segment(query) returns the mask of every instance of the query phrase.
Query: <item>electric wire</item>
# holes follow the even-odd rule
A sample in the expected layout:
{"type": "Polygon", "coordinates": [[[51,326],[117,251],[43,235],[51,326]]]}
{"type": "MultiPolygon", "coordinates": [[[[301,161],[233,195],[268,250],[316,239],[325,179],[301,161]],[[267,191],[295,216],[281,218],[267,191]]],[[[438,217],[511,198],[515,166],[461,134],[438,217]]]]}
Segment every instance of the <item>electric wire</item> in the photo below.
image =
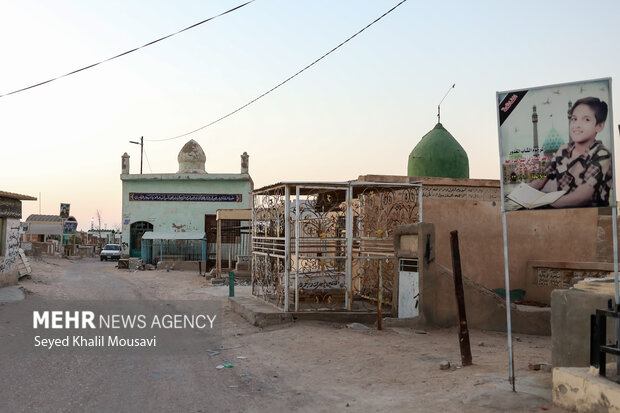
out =
{"type": "Polygon", "coordinates": [[[152,174],[152,168],[151,168],[149,160],[145,149],[144,148],[143,146],[142,149],[149,168],[149,170],[152,174]]]}
{"type": "Polygon", "coordinates": [[[31,89],[80,72],[94,67],[129,54],[136,51],[149,46],[198,26],[217,18],[237,10],[253,2],[255,0],[250,0],[246,2],[219,14],[206,19],[173,33],[149,42],[143,45],[119,54],[109,58],[73,71],[57,77],[22,88],[11,92],[0,95],[0,98],[21,92],[31,89]]]}
{"type": "Polygon", "coordinates": [[[377,18],[360,30],[317,59],[286,79],[262,94],[236,109],[221,117],[205,125],[191,131],[170,138],[145,140],[145,141],[156,142],[168,141],[181,138],[209,127],[223,120],[244,109],[272,92],[299,75],[341,47],[354,38],[373,25],[407,1],[408,0],[401,0],[401,1],[377,18]]]}

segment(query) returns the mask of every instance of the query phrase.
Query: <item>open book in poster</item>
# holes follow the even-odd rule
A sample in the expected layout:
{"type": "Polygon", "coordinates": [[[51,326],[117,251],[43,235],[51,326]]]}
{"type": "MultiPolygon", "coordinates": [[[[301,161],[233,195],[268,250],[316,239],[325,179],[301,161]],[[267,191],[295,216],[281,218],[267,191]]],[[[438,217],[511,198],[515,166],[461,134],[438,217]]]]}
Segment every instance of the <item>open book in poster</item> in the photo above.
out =
{"type": "Polygon", "coordinates": [[[528,209],[536,208],[551,204],[564,195],[567,191],[559,191],[547,193],[539,191],[525,183],[521,183],[506,197],[511,200],[528,209]]]}

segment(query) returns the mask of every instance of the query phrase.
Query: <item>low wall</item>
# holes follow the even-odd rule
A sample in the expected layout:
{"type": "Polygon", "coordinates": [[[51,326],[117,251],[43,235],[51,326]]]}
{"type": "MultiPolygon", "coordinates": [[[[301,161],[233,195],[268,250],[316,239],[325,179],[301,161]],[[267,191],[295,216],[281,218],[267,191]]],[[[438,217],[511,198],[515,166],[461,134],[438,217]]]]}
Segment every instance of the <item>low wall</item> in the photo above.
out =
{"type": "Polygon", "coordinates": [[[58,243],[48,242],[40,242],[32,241],[31,244],[32,245],[31,250],[25,252],[28,255],[36,256],[47,255],[56,255],[58,243]]]}
{"type": "MultiPolygon", "coordinates": [[[[458,325],[457,308],[453,275],[451,271],[439,264],[431,264],[421,278],[422,285],[420,294],[421,300],[421,312],[426,323],[433,326],[442,327],[452,327],[458,325]]],[[[463,283],[464,287],[467,322],[469,328],[496,331],[507,331],[506,300],[474,281],[464,278],[463,283]]],[[[511,309],[512,332],[521,334],[544,335],[551,335],[551,308],[524,306],[512,304],[511,309]]]]}
{"type": "Polygon", "coordinates": [[[7,271],[0,272],[0,288],[8,286],[15,285],[18,283],[18,272],[15,268],[15,270],[7,271]]]}
{"type": "Polygon", "coordinates": [[[570,411],[575,411],[581,413],[620,413],[620,385],[614,381],[591,372],[588,368],[554,368],[552,379],[552,399],[554,404],[570,411]]]}
{"type": "MultiPolygon", "coordinates": [[[[376,175],[365,175],[358,178],[359,182],[385,182],[398,183],[421,182],[423,186],[423,221],[435,224],[437,262],[447,268],[451,268],[450,231],[458,230],[463,275],[489,289],[505,288],[503,235],[500,184],[499,180],[437,178],[376,175]]],[[[525,299],[549,303],[551,288],[531,283],[531,267],[527,262],[540,261],[597,263],[604,262],[613,262],[612,249],[612,221],[610,208],[572,208],[574,209],[517,211],[507,213],[508,254],[511,289],[521,289],[526,291],[525,299]]]]}
{"type": "Polygon", "coordinates": [[[527,299],[532,300],[550,305],[552,291],[559,289],[568,289],[577,279],[592,278],[603,278],[614,270],[612,262],[573,262],[551,261],[538,260],[538,261],[527,261],[528,275],[528,281],[526,288],[528,292],[527,299]]]}
{"type": "Polygon", "coordinates": [[[77,249],[77,254],[82,257],[91,257],[95,255],[94,250],[94,245],[79,245],[77,249]]]}
{"type": "Polygon", "coordinates": [[[165,269],[167,268],[172,270],[191,271],[195,271],[197,274],[199,270],[199,265],[201,262],[201,269],[204,273],[205,269],[205,265],[204,261],[160,261],[156,264],[158,269],[165,269]]]}
{"type": "MultiPolygon", "coordinates": [[[[551,319],[552,341],[552,363],[554,367],[584,367],[589,366],[590,336],[590,315],[595,314],[596,309],[606,309],[609,298],[613,300],[614,293],[599,293],[572,288],[568,290],[555,290],[551,295],[551,306],[552,312],[551,319]]],[[[607,330],[608,340],[615,342],[615,323],[614,319],[607,319],[607,330]]]]}

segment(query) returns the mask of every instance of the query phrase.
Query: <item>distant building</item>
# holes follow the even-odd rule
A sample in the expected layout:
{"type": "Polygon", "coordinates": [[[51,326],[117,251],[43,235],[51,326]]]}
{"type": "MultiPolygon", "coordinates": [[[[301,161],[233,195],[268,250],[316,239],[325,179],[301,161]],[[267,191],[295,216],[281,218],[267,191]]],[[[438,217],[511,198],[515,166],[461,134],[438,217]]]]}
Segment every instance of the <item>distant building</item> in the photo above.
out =
{"type": "MultiPolygon", "coordinates": [[[[191,139],[183,147],[178,155],[179,169],[177,173],[144,174],[130,174],[129,157],[126,153],[122,156],[122,256],[141,257],[144,261],[155,262],[168,259],[190,261],[201,261],[206,258],[214,263],[216,256],[216,215],[218,210],[250,209],[253,183],[249,173],[247,152],[241,155],[241,173],[212,174],[205,171],[206,156],[200,145],[191,139]],[[143,246],[143,235],[148,232],[152,232],[146,239],[143,246]],[[203,251],[205,236],[207,243],[207,251],[203,251]],[[169,248],[168,254],[164,248],[169,248]]],[[[228,244],[238,243],[242,237],[238,233],[241,226],[240,222],[228,221],[238,231],[225,231],[229,239],[228,244]]],[[[226,259],[229,255],[228,249],[224,248],[220,253],[226,259]]]]}
{"type": "Polygon", "coordinates": [[[28,200],[36,200],[37,198],[30,196],[0,191],[0,287],[16,284],[18,279],[18,270],[17,266],[19,258],[19,242],[20,220],[22,216],[22,208],[21,201],[28,200]]]}
{"type": "Polygon", "coordinates": [[[53,240],[60,241],[63,234],[63,219],[58,215],[51,215],[31,214],[25,219],[28,226],[27,230],[24,233],[24,239],[28,242],[46,242],[53,239],[53,240]]]}
{"type": "Polygon", "coordinates": [[[24,231],[23,236],[23,241],[30,243],[32,247],[31,254],[36,255],[44,254],[51,255],[59,254],[69,255],[73,255],[70,250],[66,248],[63,251],[63,245],[75,245],[77,226],[77,221],[73,216],[69,216],[65,219],[58,215],[53,215],[31,214],[26,218],[27,227],[24,231]]]}
{"type": "Polygon", "coordinates": [[[91,229],[86,232],[86,243],[101,246],[102,244],[117,243],[121,243],[121,233],[117,232],[112,229],[91,229]]]}

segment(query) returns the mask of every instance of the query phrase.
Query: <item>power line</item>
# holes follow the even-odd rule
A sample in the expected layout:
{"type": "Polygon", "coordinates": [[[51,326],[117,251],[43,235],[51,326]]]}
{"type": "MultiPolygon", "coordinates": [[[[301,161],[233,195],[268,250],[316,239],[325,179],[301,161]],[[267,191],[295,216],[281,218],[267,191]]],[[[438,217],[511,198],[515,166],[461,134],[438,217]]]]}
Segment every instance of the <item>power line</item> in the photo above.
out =
{"type": "Polygon", "coordinates": [[[219,14],[206,19],[173,33],[147,43],[143,45],[98,62],[78,69],[57,77],[4,94],[0,95],[0,98],[34,88],[51,82],[77,73],[89,69],[106,62],[113,60],[131,53],[176,35],[205,23],[216,18],[232,12],[241,8],[254,1],[255,0],[251,0],[219,14]]]}
{"type": "Polygon", "coordinates": [[[149,161],[148,156],[146,152],[146,150],[144,150],[145,160],[146,158],[147,164],[148,166],[151,173],[152,173],[152,169],[149,161]]]}
{"type": "Polygon", "coordinates": [[[152,142],[159,142],[177,139],[194,133],[211,126],[233,115],[264,97],[302,73],[326,57],[351,40],[376,23],[408,0],[401,0],[400,2],[360,30],[314,61],[283,81],[242,106],[223,116],[205,125],[186,133],[169,138],[150,140],[146,140],[152,142]]]}

